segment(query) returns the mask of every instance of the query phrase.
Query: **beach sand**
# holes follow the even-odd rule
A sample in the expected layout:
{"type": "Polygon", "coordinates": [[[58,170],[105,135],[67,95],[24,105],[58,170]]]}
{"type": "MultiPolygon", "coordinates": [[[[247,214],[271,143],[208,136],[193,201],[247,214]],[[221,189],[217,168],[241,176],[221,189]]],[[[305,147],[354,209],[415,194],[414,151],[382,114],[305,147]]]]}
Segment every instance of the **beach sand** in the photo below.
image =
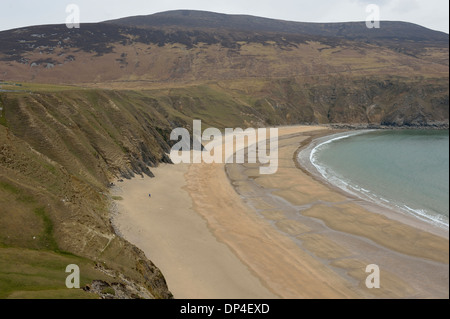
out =
{"type": "Polygon", "coordinates": [[[185,187],[186,183],[185,176],[189,167],[185,164],[174,165],[162,164],[153,171],[157,178],[139,177],[125,181],[114,191],[116,195],[121,196],[124,200],[117,201],[119,213],[114,219],[114,224],[126,239],[144,251],[147,257],[159,267],[166,279],[169,288],[176,299],[194,298],[277,298],[260,281],[232,252],[226,245],[213,236],[207,225],[205,220],[192,209],[192,201],[185,187]]]}
{"type": "Polygon", "coordinates": [[[156,177],[152,179],[138,177],[118,184],[112,193],[124,199],[116,201],[119,210],[113,220],[115,226],[126,239],[140,248],[161,269],[175,298],[449,298],[448,233],[432,229],[423,223],[351,197],[339,190],[329,186],[298,167],[295,159],[297,150],[314,136],[333,133],[323,127],[296,126],[279,128],[279,169],[274,175],[259,175],[257,164],[192,164],[164,165],[152,170],[156,177]],[[368,289],[365,284],[368,264],[377,264],[380,269],[380,288],[368,289]]]}

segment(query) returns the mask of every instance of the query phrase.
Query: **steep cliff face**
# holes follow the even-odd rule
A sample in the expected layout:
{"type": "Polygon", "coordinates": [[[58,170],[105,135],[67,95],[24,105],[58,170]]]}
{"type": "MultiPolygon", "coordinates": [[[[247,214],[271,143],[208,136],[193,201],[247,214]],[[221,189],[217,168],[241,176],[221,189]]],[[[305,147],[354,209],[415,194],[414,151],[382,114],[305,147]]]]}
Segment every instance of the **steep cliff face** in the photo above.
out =
{"type": "Polygon", "coordinates": [[[443,126],[448,125],[449,112],[448,101],[448,79],[432,79],[414,78],[410,79],[391,77],[382,79],[371,77],[355,79],[329,78],[314,84],[310,83],[306,85],[293,79],[288,79],[276,81],[270,84],[258,94],[267,93],[266,97],[257,101],[255,105],[263,109],[264,105],[269,106],[274,107],[276,111],[274,115],[266,117],[271,123],[282,124],[307,123],[332,124],[338,123],[365,124],[400,126],[443,126]]]}
{"type": "MultiPolygon", "coordinates": [[[[0,281],[6,280],[12,285],[0,295],[6,297],[28,289],[42,293],[39,297],[51,297],[50,291],[57,290],[72,297],[77,296],[75,291],[71,296],[64,286],[64,268],[50,272],[51,264],[70,253],[85,258],[81,272],[84,285],[88,288],[93,279],[105,281],[115,287],[127,287],[122,294],[129,297],[170,298],[171,294],[160,271],[141,251],[116,234],[111,224],[110,201],[107,186],[119,176],[129,176],[139,173],[152,175],[147,166],[155,166],[158,162],[166,160],[165,151],[169,147],[157,132],[157,123],[149,124],[149,114],[119,95],[107,95],[103,92],[66,92],[61,93],[4,93],[0,96],[4,110],[0,127],[0,255],[6,256],[9,264],[22,265],[22,256],[30,249],[47,252],[49,258],[45,261],[33,260],[41,266],[33,266],[34,285],[12,280],[0,264],[0,281]],[[61,279],[57,281],[51,276],[58,275],[61,279]]],[[[67,262],[79,264],[78,260],[67,262]]]]}
{"type": "Polygon", "coordinates": [[[171,294],[168,290],[164,277],[156,266],[139,250],[115,234],[110,222],[109,201],[104,188],[99,188],[73,175],[62,166],[17,137],[1,125],[0,130],[0,254],[2,261],[0,265],[1,298],[16,296],[20,298],[60,298],[65,297],[88,298],[90,296],[65,288],[65,267],[70,264],[77,264],[80,268],[82,288],[88,287],[94,279],[101,279],[110,283],[119,283],[126,286],[130,297],[151,298],[170,298],[171,294]]]}

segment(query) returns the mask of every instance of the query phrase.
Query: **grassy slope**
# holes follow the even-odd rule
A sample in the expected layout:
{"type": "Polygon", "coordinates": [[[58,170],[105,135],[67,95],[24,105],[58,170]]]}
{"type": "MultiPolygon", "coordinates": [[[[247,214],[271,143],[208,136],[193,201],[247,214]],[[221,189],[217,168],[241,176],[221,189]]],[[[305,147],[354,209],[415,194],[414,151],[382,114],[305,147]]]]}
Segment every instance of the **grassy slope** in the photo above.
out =
{"type": "Polygon", "coordinates": [[[91,85],[97,83],[106,83],[105,87],[118,82],[117,88],[128,83],[135,85],[137,81],[146,81],[151,84],[158,83],[191,83],[197,81],[208,81],[261,78],[267,77],[272,78],[298,77],[306,81],[312,77],[326,79],[331,76],[340,76],[350,78],[356,76],[401,76],[448,77],[448,48],[426,47],[415,55],[407,54],[392,49],[371,44],[347,42],[329,44],[312,41],[301,43],[276,43],[272,41],[263,41],[259,43],[248,43],[239,40],[234,47],[224,47],[218,44],[207,45],[202,42],[190,48],[178,43],[161,46],[152,43],[146,44],[137,42],[125,45],[113,42],[114,50],[98,56],[93,52],[84,52],[76,49],[55,47],[51,53],[45,53],[44,56],[52,60],[55,67],[48,69],[45,61],[31,68],[30,63],[42,60],[42,54],[38,51],[24,53],[30,64],[25,64],[16,61],[6,62],[0,60],[0,65],[8,75],[8,80],[42,83],[68,83],[72,84],[83,83],[91,85]],[[67,55],[73,55],[76,59],[69,61],[64,60],[67,55]]]}
{"type": "MultiPolygon", "coordinates": [[[[153,296],[162,298],[170,296],[161,273],[144,257],[142,253],[123,240],[114,235],[109,220],[107,196],[103,195],[106,190],[106,181],[111,177],[115,167],[109,171],[100,166],[108,167],[107,160],[99,155],[93,146],[97,139],[104,139],[105,154],[125,152],[107,132],[110,128],[100,120],[93,127],[84,131],[69,132],[65,127],[69,127],[73,122],[64,122],[68,118],[59,112],[58,105],[54,105],[54,95],[36,97],[30,98],[27,93],[9,93],[1,98],[5,107],[6,120],[0,128],[0,165],[2,169],[0,175],[0,243],[4,248],[13,250],[2,250],[1,255],[8,253],[8,263],[0,265],[0,273],[5,273],[0,280],[1,296],[16,296],[17,291],[35,291],[32,295],[21,292],[20,296],[38,296],[38,292],[42,290],[41,297],[59,296],[55,292],[56,278],[65,277],[64,270],[56,277],[52,264],[64,257],[67,262],[80,260],[78,256],[69,257],[62,251],[68,251],[90,259],[84,261],[86,282],[94,278],[101,279],[106,276],[95,269],[95,264],[100,261],[108,269],[124,274],[127,278],[150,290],[153,296]],[[18,279],[13,281],[7,266],[20,268],[23,262],[23,255],[31,249],[45,253],[49,262],[49,272],[36,268],[36,281],[27,285],[18,279]],[[50,105],[57,107],[51,110],[50,105]]],[[[62,296],[70,297],[85,296],[79,291],[65,291],[64,281],[59,281],[62,296]]],[[[82,110],[84,116],[91,116],[90,121],[94,122],[93,117],[100,115],[91,110],[82,110]]],[[[72,97],[73,92],[65,91],[58,98],[80,98],[79,94],[72,97]]],[[[118,276],[107,276],[110,282],[123,282],[118,276]]],[[[96,99],[98,95],[94,94],[89,98],[96,99]]]]}
{"type": "Polygon", "coordinates": [[[70,264],[77,264],[80,268],[80,287],[90,283],[95,279],[103,279],[108,280],[108,276],[95,269],[92,261],[69,254],[60,253],[43,250],[36,250],[20,248],[8,248],[0,247],[0,298],[17,298],[21,299],[32,298],[44,299],[53,298],[97,298],[96,294],[88,294],[79,289],[66,289],[65,284],[66,276],[70,274],[65,273],[66,266],[70,264]]]}

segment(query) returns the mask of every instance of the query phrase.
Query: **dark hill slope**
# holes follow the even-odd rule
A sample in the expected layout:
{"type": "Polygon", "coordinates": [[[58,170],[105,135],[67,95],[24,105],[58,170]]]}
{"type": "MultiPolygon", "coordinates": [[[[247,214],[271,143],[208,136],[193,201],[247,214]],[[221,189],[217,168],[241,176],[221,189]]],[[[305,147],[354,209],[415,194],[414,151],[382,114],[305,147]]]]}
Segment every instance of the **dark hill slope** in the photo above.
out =
{"type": "Polygon", "coordinates": [[[28,27],[0,32],[0,79],[46,83],[103,83],[113,81],[139,80],[163,83],[219,80],[252,77],[303,77],[311,75],[327,76],[338,73],[346,77],[377,74],[390,75],[437,77],[448,77],[448,35],[409,23],[397,22],[382,22],[381,29],[367,29],[364,22],[338,23],[301,23],[246,16],[228,15],[195,11],[173,11],[148,16],[132,17],[100,23],[82,24],[80,29],[69,29],[64,25],[52,25],[28,27]]]}
{"type": "Polygon", "coordinates": [[[183,30],[226,30],[230,32],[290,34],[307,37],[311,40],[318,39],[329,41],[333,39],[338,40],[347,40],[378,45],[395,49],[412,54],[427,46],[448,48],[449,42],[448,34],[428,29],[412,23],[393,21],[381,21],[382,27],[378,28],[368,29],[365,22],[321,23],[314,23],[287,21],[244,15],[231,15],[209,12],[190,10],[175,10],[151,15],[130,17],[107,21],[109,23],[132,27],[149,28],[173,28],[183,30]]]}
{"type": "Polygon", "coordinates": [[[403,41],[424,42],[432,43],[436,45],[448,45],[448,35],[442,32],[437,32],[415,24],[405,22],[387,21],[382,21],[382,27],[378,29],[367,29],[365,22],[327,23],[316,23],[298,22],[279,20],[246,15],[232,15],[201,11],[189,10],[177,10],[158,13],[150,15],[128,17],[114,20],[104,21],[113,24],[124,25],[132,27],[152,27],[156,28],[165,27],[176,27],[188,29],[222,29],[249,32],[259,32],[300,34],[313,36],[345,38],[351,40],[391,40],[396,39],[401,42],[403,41]]]}

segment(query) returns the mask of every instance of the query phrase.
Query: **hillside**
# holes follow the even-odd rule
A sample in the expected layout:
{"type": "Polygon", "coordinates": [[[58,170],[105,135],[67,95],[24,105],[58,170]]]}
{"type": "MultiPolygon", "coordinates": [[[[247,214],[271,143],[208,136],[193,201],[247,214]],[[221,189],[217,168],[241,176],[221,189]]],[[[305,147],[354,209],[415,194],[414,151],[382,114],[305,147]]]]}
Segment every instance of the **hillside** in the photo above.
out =
{"type": "Polygon", "coordinates": [[[191,10],[176,10],[144,16],[136,16],[107,21],[104,22],[132,27],[148,28],[167,27],[177,27],[181,29],[199,29],[203,28],[207,30],[216,29],[234,31],[264,33],[277,33],[300,34],[312,36],[332,37],[344,39],[369,41],[380,40],[379,44],[383,45],[389,40],[396,40],[405,43],[409,41],[427,43],[433,45],[442,44],[443,46],[448,45],[448,35],[444,33],[433,31],[421,26],[410,23],[390,21],[383,21],[383,28],[368,30],[364,22],[334,23],[309,23],[279,20],[246,15],[233,15],[191,10]]]}
{"type": "Polygon", "coordinates": [[[82,284],[94,291],[111,291],[112,286],[116,297],[170,298],[171,294],[160,271],[143,253],[116,234],[110,222],[115,199],[109,196],[110,183],[141,174],[152,176],[151,169],[161,162],[170,162],[166,154],[173,142],[168,139],[172,129],[181,126],[190,129],[193,119],[201,119],[204,125],[222,128],[295,124],[349,124],[427,127],[448,127],[449,110],[448,67],[448,35],[408,23],[384,22],[380,30],[368,30],[363,23],[300,23],[245,16],[235,16],[193,11],[174,11],[147,16],[133,17],[93,24],[82,24],[80,29],[68,29],[63,25],[34,26],[0,32],[0,286],[0,297],[81,297],[92,296],[81,291],[68,291],[60,286],[66,275],[61,269],[69,263],[79,264],[82,269],[82,284]],[[16,269],[10,265],[23,265],[16,269]]]}
{"type": "Polygon", "coordinates": [[[113,286],[115,296],[147,298],[171,298],[164,278],[159,270],[143,253],[116,234],[111,223],[111,198],[108,192],[109,183],[121,177],[134,175],[133,171],[151,174],[147,167],[165,159],[163,148],[168,146],[156,139],[157,134],[147,118],[137,119],[142,111],[139,107],[129,108],[128,97],[119,94],[108,97],[103,92],[67,91],[54,91],[43,93],[0,93],[0,103],[4,108],[0,128],[0,260],[0,298],[29,298],[78,297],[87,298],[92,295],[66,289],[64,268],[69,264],[74,263],[80,266],[82,287],[95,287],[95,280],[100,280],[100,286],[110,292],[113,286]]]}
{"type": "MultiPolygon", "coordinates": [[[[79,85],[87,87],[130,89],[174,88],[192,85],[220,85],[235,86],[234,81],[245,91],[250,92],[255,82],[268,83],[275,81],[293,84],[294,95],[321,93],[321,97],[332,109],[339,83],[346,83],[348,92],[359,92],[351,102],[360,113],[350,117],[344,114],[324,118],[321,110],[316,110],[316,105],[309,105],[307,97],[295,100],[287,91],[267,92],[262,84],[259,92],[244,94],[253,100],[264,98],[294,109],[292,113],[309,114],[304,117],[295,117],[298,122],[372,122],[365,114],[365,110],[375,104],[383,111],[377,113],[393,116],[378,116],[380,123],[408,124],[412,121],[402,119],[416,116],[405,109],[421,110],[419,124],[430,122],[448,122],[448,64],[448,35],[408,23],[384,21],[381,29],[367,29],[364,23],[306,23],[283,21],[248,16],[228,15],[195,11],[172,11],[148,16],[133,17],[93,24],[82,24],[80,29],[68,29],[63,25],[36,26],[0,32],[0,80],[79,85]],[[404,114],[396,116],[397,111],[381,103],[377,104],[373,99],[383,99],[384,90],[367,89],[367,85],[382,86],[384,81],[389,81],[385,88],[391,90],[398,84],[408,98],[397,105],[404,114]],[[429,91],[426,97],[416,93],[423,90],[429,91]]],[[[340,108],[343,113],[356,111],[349,107],[340,108]]],[[[281,123],[293,121],[284,118],[281,123]]]]}
{"type": "Polygon", "coordinates": [[[2,80],[29,81],[44,83],[69,83],[74,84],[119,81],[181,82],[218,80],[255,77],[294,77],[307,78],[311,76],[329,77],[337,74],[348,77],[356,75],[393,75],[439,77],[448,77],[448,35],[408,23],[396,22],[384,22],[381,29],[367,29],[364,23],[298,23],[244,16],[234,16],[192,11],[175,11],[147,16],[126,18],[97,24],[82,24],[80,29],[69,29],[64,25],[35,26],[0,32],[0,76],[2,80]]]}

